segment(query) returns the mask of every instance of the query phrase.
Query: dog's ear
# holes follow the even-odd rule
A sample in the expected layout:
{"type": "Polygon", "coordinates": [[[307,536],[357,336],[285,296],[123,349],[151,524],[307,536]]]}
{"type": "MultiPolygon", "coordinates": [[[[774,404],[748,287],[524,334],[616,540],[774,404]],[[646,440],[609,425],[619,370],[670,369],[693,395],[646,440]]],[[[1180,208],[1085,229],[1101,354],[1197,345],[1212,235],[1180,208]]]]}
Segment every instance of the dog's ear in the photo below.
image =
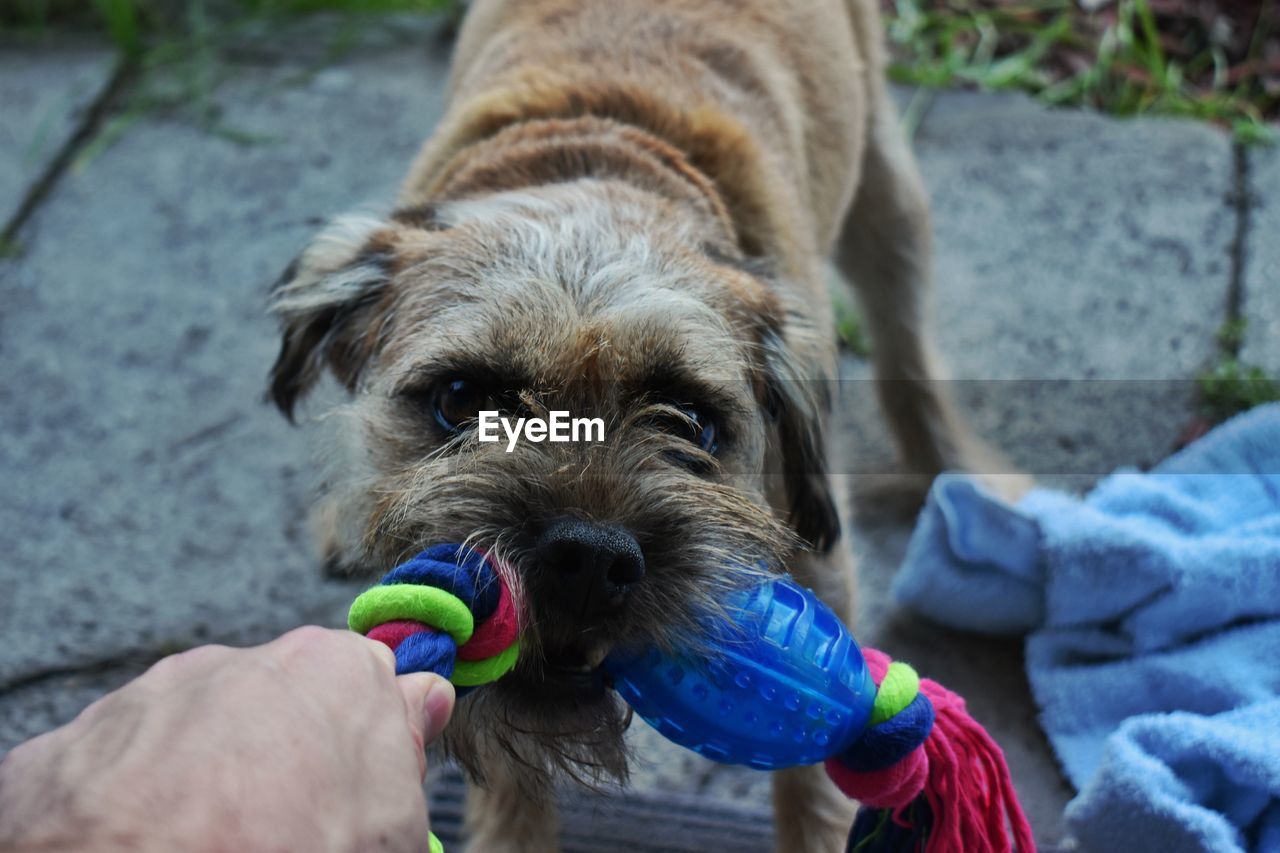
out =
{"type": "Polygon", "coordinates": [[[816,343],[817,332],[800,321],[788,323],[783,329],[766,328],[761,335],[764,357],[764,389],[766,413],[776,424],[792,526],[812,549],[825,554],[841,536],[840,518],[829,486],[824,430],[831,405],[830,379],[816,359],[804,358],[802,352],[819,352],[820,348],[805,343],[816,343]]]}
{"type": "Polygon", "coordinates": [[[270,374],[270,397],[291,422],[297,401],[313,387],[327,364],[338,380],[353,391],[376,345],[378,317],[389,288],[393,225],[381,219],[368,216],[349,216],[336,219],[295,259],[271,290],[270,310],[280,319],[282,338],[279,354],[270,374]]]}

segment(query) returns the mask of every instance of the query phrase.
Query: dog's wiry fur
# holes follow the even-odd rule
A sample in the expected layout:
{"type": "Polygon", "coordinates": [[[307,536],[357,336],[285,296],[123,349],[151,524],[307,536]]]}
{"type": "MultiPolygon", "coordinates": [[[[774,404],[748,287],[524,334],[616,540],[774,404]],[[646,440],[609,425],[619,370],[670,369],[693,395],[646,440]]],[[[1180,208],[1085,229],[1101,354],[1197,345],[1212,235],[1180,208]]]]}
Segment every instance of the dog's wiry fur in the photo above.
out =
{"type": "MultiPolygon", "coordinates": [[[[465,541],[499,555],[522,606],[523,646],[517,673],[461,703],[445,740],[479,784],[468,805],[474,849],[551,851],[557,827],[548,784],[562,772],[589,781],[626,776],[625,713],[614,698],[583,704],[540,689],[545,659],[568,646],[595,660],[617,646],[686,642],[725,588],[783,568],[816,589],[847,622],[852,616],[853,565],[840,537],[843,497],[832,485],[824,433],[836,357],[823,270],[839,239],[838,265],[855,280],[866,303],[888,415],[906,456],[923,473],[971,465],[978,446],[966,439],[935,381],[937,371],[926,338],[928,206],[882,83],[879,25],[872,0],[477,0],[460,35],[447,115],[414,164],[393,214],[340,218],[294,263],[274,292],[284,335],[271,393],[287,415],[327,367],[353,395],[339,416],[351,452],[320,506],[326,559],[374,574],[432,542],[465,541]],[[539,526],[565,515],[621,526],[640,542],[647,571],[616,618],[584,628],[543,612],[551,590],[532,548],[539,526]],[[481,444],[471,432],[449,438],[434,427],[425,402],[433,382],[478,374],[514,392],[530,414],[556,409],[606,420],[604,444],[481,444]],[[653,426],[692,402],[712,406],[722,420],[722,447],[712,456],[653,426]]],[[[828,852],[841,846],[851,810],[817,768],[800,768],[776,776],[779,849],[828,852]]]]}

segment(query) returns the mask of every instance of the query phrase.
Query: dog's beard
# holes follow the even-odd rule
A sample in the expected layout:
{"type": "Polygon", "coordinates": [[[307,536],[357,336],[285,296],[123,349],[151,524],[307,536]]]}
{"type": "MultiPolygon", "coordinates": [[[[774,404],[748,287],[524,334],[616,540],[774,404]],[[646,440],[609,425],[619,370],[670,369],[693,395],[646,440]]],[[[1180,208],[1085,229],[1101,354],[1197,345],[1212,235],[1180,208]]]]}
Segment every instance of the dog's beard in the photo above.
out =
{"type": "Polygon", "coordinates": [[[591,787],[627,780],[628,756],[624,736],[631,719],[630,711],[614,692],[600,685],[588,696],[577,690],[548,689],[548,684],[515,672],[499,682],[485,687],[459,701],[455,715],[442,740],[445,751],[459,762],[472,778],[483,785],[487,774],[504,765],[528,781],[532,789],[525,793],[534,799],[549,795],[554,778],[566,777],[591,787]]]}

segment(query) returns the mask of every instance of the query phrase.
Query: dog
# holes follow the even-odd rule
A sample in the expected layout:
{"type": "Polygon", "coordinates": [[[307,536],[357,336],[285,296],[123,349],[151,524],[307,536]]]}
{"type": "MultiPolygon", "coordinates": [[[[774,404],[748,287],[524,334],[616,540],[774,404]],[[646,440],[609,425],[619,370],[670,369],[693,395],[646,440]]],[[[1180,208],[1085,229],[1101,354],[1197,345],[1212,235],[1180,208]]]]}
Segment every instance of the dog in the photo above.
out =
{"type": "MultiPolygon", "coordinates": [[[[826,281],[831,264],[856,285],[872,337],[881,403],[910,469],[926,477],[946,468],[980,469],[981,445],[969,438],[943,392],[927,331],[930,230],[927,198],[884,85],[881,25],[875,0],[476,0],[459,32],[445,117],[416,158],[392,213],[339,217],[296,259],[272,293],[283,341],[271,375],[271,396],[287,416],[327,369],[351,394],[336,418],[347,440],[318,511],[325,559],[354,571],[377,574],[433,542],[461,542],[484,548],[502,568],[521,602],[522,656],[514,673],[461,702],[444,742],[475,780],[466,809],[472,850],[545,851],[557,848],[553,784],[562,774],[593,783],[626,777],[625,708],[602,684],[598,664],[615,648],[695,643],[699,619],[725,590],[769,572],[789,571],[852,623],[855,567],[842,535],[845,497],[831,471],[839,465],[826,437],[837,353],[826,281]],[[602,442],[485,444],[474,427],[482,410],[541,417],[559,410],[604,421],[602,442]]],[[[842,850],[853,810],[817,767],[781,771],[774,778],[778,849],[791,852],[842,850]]]]}

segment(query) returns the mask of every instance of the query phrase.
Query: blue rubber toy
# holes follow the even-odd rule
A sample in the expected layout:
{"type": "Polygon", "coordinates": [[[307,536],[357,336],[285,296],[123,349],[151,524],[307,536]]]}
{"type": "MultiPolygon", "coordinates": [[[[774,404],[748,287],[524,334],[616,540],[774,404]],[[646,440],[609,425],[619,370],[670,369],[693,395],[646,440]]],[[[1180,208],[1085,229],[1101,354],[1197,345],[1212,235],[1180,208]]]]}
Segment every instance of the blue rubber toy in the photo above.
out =
{"type": "Polygon", "coordinates": [[[840,620],[812,592],[783,577],[753,588],[739,591],[724,601],[729,617],[713,631],[699,661],[667,655],[653,648],[639,654],[611,656],[603,665],[614,681],[614,689],[640,716],[667,738],[718,762],[740,764],[766,770],[817,763],[850,747],[868,725],[877,690],[858,646],[840,620]]]}

